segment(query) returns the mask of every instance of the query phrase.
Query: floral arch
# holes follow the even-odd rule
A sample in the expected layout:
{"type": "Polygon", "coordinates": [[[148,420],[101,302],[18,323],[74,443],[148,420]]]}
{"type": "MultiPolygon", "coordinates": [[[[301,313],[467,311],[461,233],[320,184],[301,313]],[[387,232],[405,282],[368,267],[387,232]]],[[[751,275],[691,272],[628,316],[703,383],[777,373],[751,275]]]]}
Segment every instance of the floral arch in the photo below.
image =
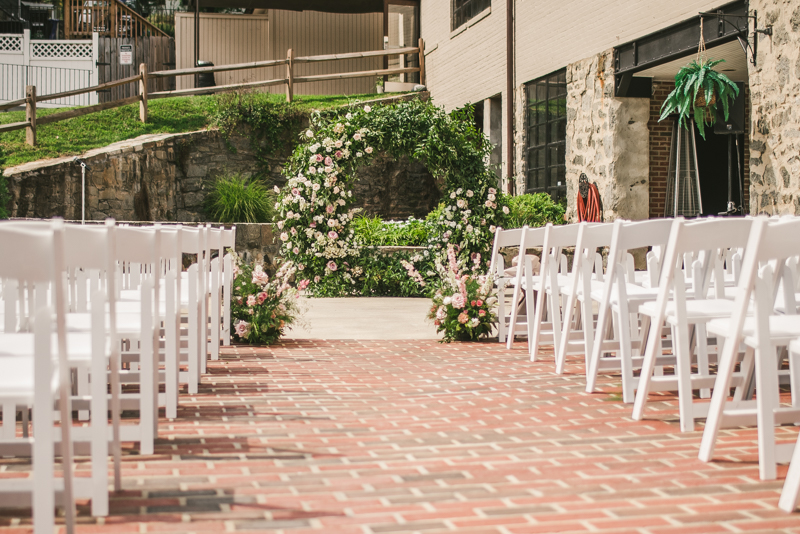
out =
{"type": "MultiPolygon", "coordinates": [[[[446,261],[448,243],[452,244],[461,259],[476,265],[487,265],[495,227],[504,223],[508,209],[502,194],[495,190],[497,177],[486,167],[491,146],[485,136],[475,128],[471,108],[448,113],[428,102],[414,100],[395,104],[372,107],[356,104],[336,112],[312,114],[310,127],[301,134],[301,140],[283,171],[288,179],[283,189],[278,189],[278,229],[284,261],[291,261],[297,270],[297,279],[314,294],[357,294],[358,279],[363,273],[360,263],[362,253],[349,226],[354,216],[352,185],[358,168],[369,163],[376,152],[384,152],[396,158],[406,155],[411,159],[423,162],[442,188],[443,202],[437,209],[428,243],[431,260],[446,261]]],[[[418,281],[435,272],[421,269],[423,275],[413,272],[418,281]]]]}

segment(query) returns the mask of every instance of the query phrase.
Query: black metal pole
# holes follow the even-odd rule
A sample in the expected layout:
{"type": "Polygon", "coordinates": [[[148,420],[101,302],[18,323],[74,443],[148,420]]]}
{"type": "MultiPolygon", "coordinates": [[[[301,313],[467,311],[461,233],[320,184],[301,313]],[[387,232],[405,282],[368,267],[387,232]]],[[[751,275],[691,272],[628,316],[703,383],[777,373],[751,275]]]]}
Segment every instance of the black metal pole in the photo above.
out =
{"type": "Polygon", "coordinates": [[[743,164],[740,158],[740,154],[739,137],[736,133],[736,150],[737,172],[739,179],[740,205],[741,214],[745,214],[744,199],[743,172],[743,164]]]}
{"type": "MultiPolygon", "coordinates": [[[[195,4],[194,34],[194,66],[199,67],[200,31],[199,6],[200,0],[194,0],[195,4]]],[[[195,88],[199,87],[198,86],[198,76],[196,73],[195,78],[195,88]]]]}
{"type": "Polygon", "coordinates": [[[733,203],[732,200],[732,191],[733,187],[732,182],[732,135],[728,135],[728,205],[726,210],[730,212],[733,203]]]}

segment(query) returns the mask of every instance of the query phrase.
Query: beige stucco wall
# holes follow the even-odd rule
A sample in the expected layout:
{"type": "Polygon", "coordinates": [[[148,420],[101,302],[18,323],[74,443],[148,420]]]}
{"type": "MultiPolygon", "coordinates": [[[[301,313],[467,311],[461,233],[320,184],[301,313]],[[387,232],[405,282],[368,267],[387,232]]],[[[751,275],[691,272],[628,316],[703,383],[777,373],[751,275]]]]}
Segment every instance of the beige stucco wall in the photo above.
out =
{"type": "MultiPolygon", "coordinates": [[[[295,57],[321,55],[382,49],[383,13],[353,14],[340,14],[311,11],[300,12],[270,9],[268,13],[251,15],[200,13],[200,59],[223,65],[286,58],[288,48],[292,49],[295,57]]],[[[297,84],[293,87],[295,94],[355,94],[375,92],[375,77],[368,77],[297,84]]],[[[300,76],[373,70],[382,68],[382,58],[365,58],[314,63],[298,64],[294,67],[294,76],[300,76]]],[[[178,69],[192,67],[194,60],[194,13],[177,13],[176,18],[176,60],[178,69]]],[[[286,66],[216,73],[215,80],[218,85],[284,78],[286,74],[286,66]]],[[[177,89],[194,87],[193,76],[178,77],[177,89]]],[[[285,93],[285,84],[266,89],[274,93],[285,93]]]]}

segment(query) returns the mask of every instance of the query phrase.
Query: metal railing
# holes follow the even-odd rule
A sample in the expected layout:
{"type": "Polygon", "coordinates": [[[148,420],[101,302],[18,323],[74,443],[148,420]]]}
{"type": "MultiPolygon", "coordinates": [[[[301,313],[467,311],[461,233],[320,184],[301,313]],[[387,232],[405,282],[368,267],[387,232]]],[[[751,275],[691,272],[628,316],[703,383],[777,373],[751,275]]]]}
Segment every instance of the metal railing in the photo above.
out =
{"type": "MultiPolygon", "coordinates": [[[[0,101],[13,101],[25,98],[25,87],[30,86],[36,86],[38,90],[46,94],[54,94],[91,87],[92,81],[92,71],[88,70],[37,66],[0,64],[0,101]]],[[[88,105],[90,102],[88,93],[53,100],[49,103],[52,107],[59,106],[68,107],[88,105]]]]}
{"type": "Polygon", "coordinates": [[[64,27],[65,35],[67,39],[85,37],[89,39],[94,31],[102,36],[117,37],[130,37],[151,36],[155,35],[168,36],[167,34],[138,13],[119,0],[65,0],[64,27]]]}

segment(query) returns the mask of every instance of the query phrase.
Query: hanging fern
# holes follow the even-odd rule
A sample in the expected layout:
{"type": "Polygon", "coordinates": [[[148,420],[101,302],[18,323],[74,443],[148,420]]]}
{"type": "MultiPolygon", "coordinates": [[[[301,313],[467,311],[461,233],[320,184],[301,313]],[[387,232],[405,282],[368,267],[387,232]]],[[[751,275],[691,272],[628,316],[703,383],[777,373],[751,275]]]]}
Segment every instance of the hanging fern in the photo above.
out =
{"type": "Polygon", "coordinates": [[[725,120],[728,120],[730,105],[739,93],[738,86],[725,75],[714,70],[714,67],[725,60],[694,60],[688,65],[680,69],[675,78],[675,88],[667,97],[661,109],[660,122],[673,113],[677,113],[679,117],[679,125],[688,128],[686,121],[693,119],[696,124],[701,135],[705,140],[705,126],[712,126],[716,119],[717,107],[721,102],[725,120]],[[705,105],[697,105],[701,98],[705,105]]]}

